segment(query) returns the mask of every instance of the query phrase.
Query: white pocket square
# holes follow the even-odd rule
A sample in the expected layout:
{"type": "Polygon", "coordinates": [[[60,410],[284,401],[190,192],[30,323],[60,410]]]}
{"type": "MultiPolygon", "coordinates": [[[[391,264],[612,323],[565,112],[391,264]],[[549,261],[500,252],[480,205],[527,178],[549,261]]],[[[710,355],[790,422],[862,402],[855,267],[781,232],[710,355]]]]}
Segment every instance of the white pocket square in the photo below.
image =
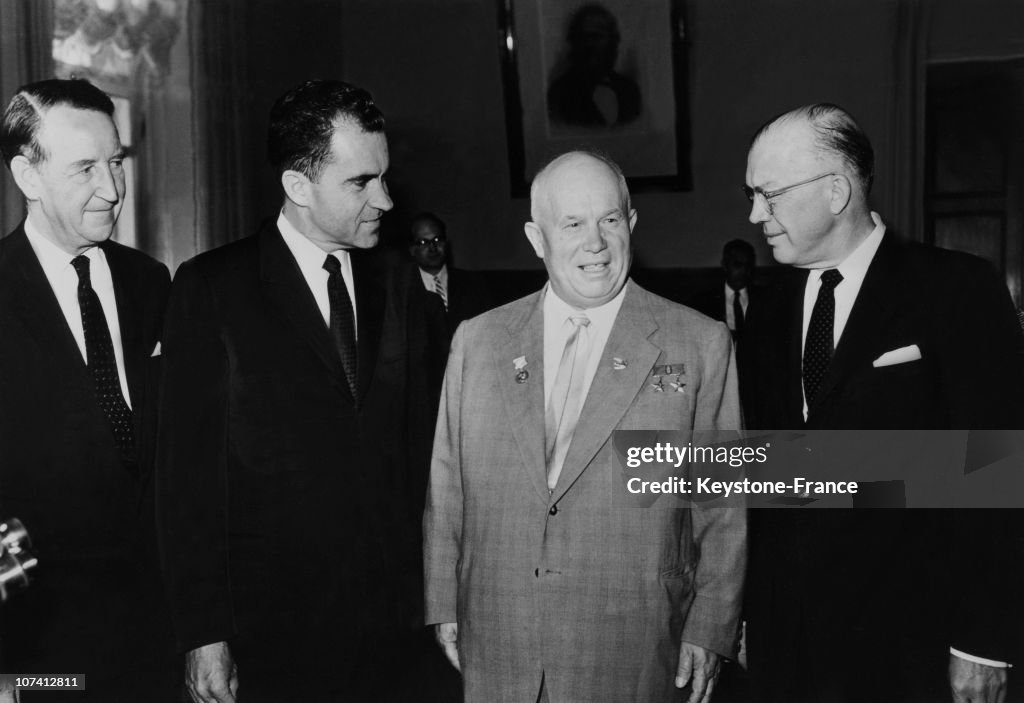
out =
{"type": "Polygon", "coordinates": [[[915,344],[886,352],[873,361],[873,367],[877,368],[882,367],[896,365],[918,360],[922,358],[921,352],[918,346],[915,344]]]}
{"type": "Polygon", "coordinates": [[[151,358],[161,356],[161,344],[159,340],[155,346],[151,354],[151,358]]]}

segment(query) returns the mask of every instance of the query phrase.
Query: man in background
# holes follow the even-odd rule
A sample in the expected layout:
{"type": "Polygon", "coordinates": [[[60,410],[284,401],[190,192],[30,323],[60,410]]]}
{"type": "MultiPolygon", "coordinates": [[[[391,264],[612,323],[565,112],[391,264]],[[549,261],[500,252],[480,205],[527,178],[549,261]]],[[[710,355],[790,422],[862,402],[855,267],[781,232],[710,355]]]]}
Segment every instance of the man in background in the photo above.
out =
{"type": "MultiPolygon", "coordinates": [[[[751,202],[750,221],[760,226],[777,262],[799,269],[750,320],[745,339],[756,345],[755,369],[743,382],[756,387],[745,407],[748,426],[755,429],[910,430],[1019,429],[1024,421],[1021,337],[1007,289],[989,265],[974,256],[898,241],[867,203],[875,166],[871,142],[849,114],[835,105],[819,104],[795,109],[767,123],[755,136],[748,155],[745,189],[751,202]]],[[[757,538],[751,557],[747,639],[751,689],[763,701],[938,701],[974,701],[1001,701],[1007,685],[1007,664],[1020,663],[1022,539],[1019,511],[758,510],[751,520],[757,538]]]]}
{"type": "Polygon", "coordinates": [[[382,216],[393,207],[385,178],[389,163],[383,116],[366,91],[341,81],[314,80],[286,92],[271,109],[267,154],[284,190],[281,213],[253,236],[199,256],[179,268],[172,291],[166,328],[164,390],[158,448],[158,519],[165,573],[180,650],[186,652],[186,683],[195,701],[227,703],[243,690],[243,701],[407,701],[400,663],[410,661],[419,589],[419,553],[410,485],[425,470],[434,405],[427,388],[429,296],[413,295],[406,278],[380,266],[369,250],[377,245],[382,216]]]}
{"type": "Polygon", "coordinates": [[[87,81],[53,79],[22,86],[8,104],[0,131],[2,155],[26,201],[27,216],[14,232],[0,241],[0,513],[23,520],[40,559],[28,590],[0,609],[0,670],[6,673],[84,674],[90,701],[174,700],[170,675],[173,656],[156,566],[150,479],[156,367],[160,359],[160,331],[169,283],[168,269],[147,256],[110,240],[125,197],[124,151],[113,118],[112,100],[87,81]]]}
{"type": "Polygon", "coordinates": [[[452,664],[462,670],[466,703],[517,701],[656,702],[675,700],[687,685],[690,703],[709,700],[722,658],[734,656],[746,552],[745,513],[740,509],[616,508],[613,490],[624,490],[612,439],[615,429],[738,430],[740,417],[729,333],[722,325],[647,292],[629,280],[631,234],[637,219],[621,169],[605,156],[577,151],[558,156],[535,177],[531,190],[532,221],[525,224],[526,235],[550,276],[545,289],[466,322],[455,335],[442,395],[424,523],[427,624],[436,624],[438,639],[452,664]]]}
{"type": "Polygon", "coordinates": [[[410,238],[409,253],[416,264],[424,288],[440,297],[445,308],[449,334],[453,334],[460,323],[491,308],[491,299],[487,288],[479,277],[473,273],[449,266],[450,246],[445,223],[435,214],[424,212],[414,217],[410,226],[410,238]]]}
{"type": "Polygon", "coordinates": [[[690,306],[716,320],[723,321],[732,332],[735,341],[741,335],[750,305],[752,285],[756,268],[756,253],[753,246],[745,240],[735,239],[726,243],[722,252],[721,268],[724,274],[724,283],[718,287],[699,292],[689,302],[690,306]]]}

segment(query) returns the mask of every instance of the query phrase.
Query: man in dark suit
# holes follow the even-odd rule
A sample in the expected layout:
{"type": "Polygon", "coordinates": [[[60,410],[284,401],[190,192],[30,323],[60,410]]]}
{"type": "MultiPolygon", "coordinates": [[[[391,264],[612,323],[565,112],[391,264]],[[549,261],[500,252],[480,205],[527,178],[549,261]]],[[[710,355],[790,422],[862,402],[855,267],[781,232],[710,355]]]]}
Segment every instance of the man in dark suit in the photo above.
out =
{"type": "Polygon", "coordinates": [[[436,294],[442,299],[446,312],[449,334],[453,334],[461,322],[491,309],[491,298],[487,288],[479,277],[472,272],[460,270],[448,265],[450,246],[444,221],[432,213],[424,212],[414,217],[410,227],[410,255],[417,265],[419,276],[425,289],[436,294]]]}
{"type": "Polygon", "coordinates": [[[749,310],[751,291],[756,265],[756,252],[750,243],[740,238],[728,241],[723,248],[721,265],[725,280],[715,288],[702,291],[693,296],[689,302],[690,306],[716,320],[725,322],[736,339],[742,330],[749,310]]]}
{"type": "Polygon", "coordinates": [[[253,236],[198,256],[180,267],[172,289],[164,345],[165,369],[157,461],[158,519],[165,572],[179,646],[186,654],[187,685],[196,701],[233,701],[240,686],[246,701],[387,700],[404,656],[402,650],[415,609],[408,582],[420,564],[408,492],[409,474],[425,471],[433,411],[426,388],[428,295],[414,296],[404,277],[376,268],[368,250],[377,244],[381,216],[393,207],[384,178],[389,164],[383,117],[366,91],[339,81],[310,81],[284,94],[271,110],[267,152],[285,193],[281,214],[253,236]]]}
{"type": "Polygon", "coordinates": [[[0,131],[2,155],[27,203],[27,219],[0,243],[0,513],[21,518],[31,534],[40,564],[29,589],[1,609],[2,672],[84,673],[91,700],[160,700],[158,671],[172,662],[169,631],[158,626],[164,612],[156,564],[149,493],[154,391],[153,365],[159,361],[159,333],[170,280],[166,267],[143,254],[109,240],[125,198],[124,153],[113,119],[114,105],[102,91],[83,80],[46,80],[21,87],[7,106],[0,131]]]}
{"type": "MultiPolygon", "coordinates": [[[[987,264],[971,255],[898,242],[868,205],[874,157],[869,140],[849,114],[834,105],[821,104],[796,109],[766,124],[754,138],[748,157],[745,190],[752,203],[750,221],[761,226],[776,261],[801,270],[752,316],[747,331],[758,350],[746,412],[749,427],[760,429],[1019,429],[1022,421],[1021,337],[1005,287],[987,264]]],[[[1019,663],[1021,535],[1017,510],[985,515],[968,511],[809,511],[759,510],[752,518],[752,548],[747,620],[751,689],[765,701],[949,701],[951,687],[955,701],[998,701],[1007,683],[1007,663],[1019,663]]]]}

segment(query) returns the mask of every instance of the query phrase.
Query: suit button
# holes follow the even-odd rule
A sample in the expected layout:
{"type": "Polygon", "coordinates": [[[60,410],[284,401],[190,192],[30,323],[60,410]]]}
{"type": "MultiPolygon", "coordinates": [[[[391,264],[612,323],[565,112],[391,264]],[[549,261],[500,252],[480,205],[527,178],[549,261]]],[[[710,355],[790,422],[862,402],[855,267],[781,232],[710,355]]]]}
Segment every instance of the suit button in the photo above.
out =
{"type": "Polygon", "coordinates": [[[558,509],[557,505],[553,505],[549,510],[549,515],[553,516],[557,515],[558,511],[558,509]]]}

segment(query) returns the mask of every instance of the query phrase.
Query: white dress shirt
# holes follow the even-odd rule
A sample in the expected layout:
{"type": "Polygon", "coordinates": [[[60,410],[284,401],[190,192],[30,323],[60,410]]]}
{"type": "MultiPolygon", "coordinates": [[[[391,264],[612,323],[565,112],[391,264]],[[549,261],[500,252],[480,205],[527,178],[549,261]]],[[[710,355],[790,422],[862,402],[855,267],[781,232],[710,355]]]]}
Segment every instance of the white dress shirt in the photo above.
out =
{"type": "Polygon", "coordinates": [[[749,302],[748,290],[745,286],[742,290],[736,291],[730,287],[728,283],[724,283],[725,293],[725,320],[729,330],[736,331],[734,308],[734,301],[736,296],[739,296],[741,307],[746,318],[749,302]]]}
{"type": "MultiPolygon", "coordinates": [[[[25,221],[24,229],[29,242],[55,295],[72,334],[78,346],[84,363],[88,363],[84,331],[78,297],[78,275],[71,262],[76,256],[66,252],[41,234],[30,216],[25,221]]],[[[93,246],[81,254],[89,259],[90,283],[100,302],[112,342],[121,390],[128,407],[132,407],[126,376],[118,313],[111,272],[104,253],[100,247],[93,246]]]]}
{"type": "MultiPolygon", "coordinates": [[[[555,294],[549,283],[545,291],[542,310],[544,322],[543,337],[544,361],[544,399],[546,408],[550,401],[550,397],[564,348],[574,326],[565,324],[571,315],[581,311],[566,303],[555,294]]],[[[583,390],[585,398],[598,368],[606,343],[620,308],[629,282],[615,298],[600,306],[583,310],[591,322],[585,331],[588,336],[587,355],[583,390]]]]}
{"type": "MultiPolygon", "coordinates": [[[[282,212],[277,219],[277,226],[286,244],[296,261],[314,297],[326,325],[330,326],[330,307],[327,289],[329,274],[323,267],[327,254],[318,246],[298,231],[287,219],[282,212]]],[[[346,249],[339,249],[331,253],[341,264],[341,274],[345,283],[352,304],[355,335],[358,339],[358,317],[353,272],[350,254],[346,249]]]]}
{"type": "MultiPolygon", "coordinates": [[[[835,309],[834,313],[833,346],[837,348],[867,271],[881,243],[886,227],[877,213],[872,212],[871,216],[875,223],[875,227],[869,236],[836,267],[843,278],[834,290],[835,309]]],[[[810,271],[805,285],[803,309],[801,356],[805,345],[810,320],[820,287],[822,275],[825,269],[815,269],[810,271]]],[[[806,396],[804,396],[803,407],[803,418],[807,420],[808,412],[806,396]]]]}
{"type": "MultiPolygon", "coordinates": [[[[423,282],[425,289],[430,292],[437,293],[435,282],[435,274],[432,274],[418,267],[419,273],[423,282]]],[[[443,265],[439,272],[436,275],[440,280],[446,292],[448,291],[448,275],[447,266],[443,265]]]]}

